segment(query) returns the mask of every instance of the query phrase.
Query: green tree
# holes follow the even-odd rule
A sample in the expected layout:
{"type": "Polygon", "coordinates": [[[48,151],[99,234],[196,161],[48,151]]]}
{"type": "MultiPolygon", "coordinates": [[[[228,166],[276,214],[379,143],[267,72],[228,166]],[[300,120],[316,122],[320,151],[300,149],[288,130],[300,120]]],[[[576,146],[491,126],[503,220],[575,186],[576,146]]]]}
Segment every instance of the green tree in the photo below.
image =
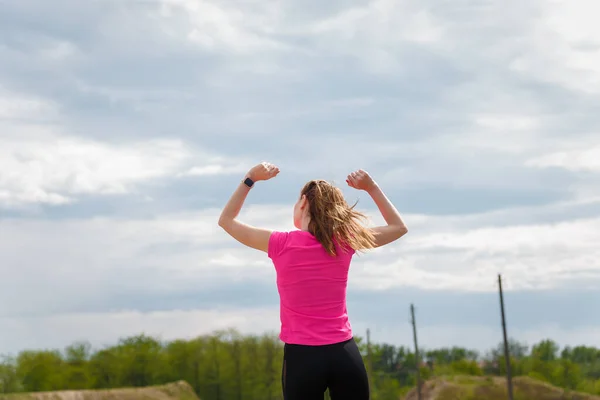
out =
{"type": "Polygon", "coordinates": [[[243,400],[243,394],[245,391],[244,373],[246,372],[243,357],[244,359],[243,341],[238,332],[234,331],[229,331],[230,336],[228,349],[232,363],[232,387],[233,393],[232,400],[243,400]]]}
{"type": "Polygon", "coordinates": [[[65,350],[65,362],[66,366],[64,382],[66,388],[74,390],[80,390],[89,388],[92,380],[88,366],[88,362],[91,354],[91,345],[86,342],[79,342],[68,346],[65,350]]]}
{"type": "MultiPolygon", "coordinates": [[[[276,335],[244,336],[234,330],[226,330],[188,340],[175,340],[164,343],[153,337],[138,335],[122,339],[114,346],[93,351],[88,342],[76,342],[61,352],[51,350],[22,352],[15,358],[4,357],[0,359],[0,393],[23,391],[37,391],[96,388],[113,388],[127,386],[146,386],[181,380],[188,381],[202,400],[280,400],[283,346],[276,335]]],[[[593,347],[579,346],[560,349],[556,343],[548,339],[536,344],[528,355],[527,346],[510,339],[512,375],[526,375],[546,381],[569,390],[579,390],[600,395],[600,351],[593,347]]],[[[372,368],[370,372],[373,400],[397,399],[416,383],[417,364],[415,355],[408,347],[372,342],[371,351],[372,368]]],[[[486,355],[484,368],[480,368],[478,352],[460,347],[449,347],[424,351],[423,363],[419,366],[422,379],[426,380],[436,375],[503,375],[505,371],[503,348],[501,344],[486,355]]],[[[358,336],[356,340],[368,365],[366,343],[358,336]]]]}
{"type": "Polygon", "coordinates": [[[0,393],[12,393],[17,392],[21,390],[21,384],[17,374],[16,359],[6,356],[2,356],[0,359],[0,393]]]}
{"type": "Polygon", "coordinates": [[[122,364],[122,384],[135,387],[142,387],[151,385],[157,381],[157,378],[160,374],[160,355],[162,348],[161,342],[151,337],[142,334],[120,340],[117,349],[117,353],[122,364]]]}
{"type": "Polygon", "coordinates": [[[283,354],[282,347],[274,337],[269,335],[265,335],[261,337],[260,343],[260,347],[262,363],[262,369],[263,373],[260,386],[264,389],[264,399],[269,400],[279,399],[281,394],[281,386],[280,381],[283,354]]]}
{"type": "Polygon", "coordinates": [[[96,352],[91,357],[88,363],[88,369],[92,378],[91,381],[91,387],[95,389],[106,388],[115,388],[120,386],[124,382],[122,369],[123,367],[120,356],[115,348],[108,348],[96,352]]]}
{"type": "Polygon", "coordinates": [[[458,374],[476,376],[482,376],[483,372],[482,370],[476,361],[467,359],[462,359],[454,361],[449,365],[453,373],[458,374]]]}
{"type": "Polygon", "coordinates": [[[548,362],[556,360],[560,348],[553,340],[547,339],[537,344],[532,347],[531,355],[535,358],[544,361],[548,362]]]}
{"type": "Polygon", "coordinates": [[[580,366],[571,361],[566,359],[562,359],[554,363],[554,369],[553,374],[551,378],[551,383],[557,386],[572,390],[576,389],[579,384],[582,380],[581,371],[580,366]]]}
{"type": "Polygon", "coordinates": [[[22,351],[17,358],[17,374],[21,381],[24,390],[28,392],[50,391],[64,388],[63,364],[64,362],[58,351],[22,351]]]}
{"type": "Polygon", "coordinates": [[[243,339],[243,347],[246,353],[245,364],[245,380],[247,389],[244,394],[246,400],[262,400],[262,394],[258,389],[262,371],[255,366],[260,358],[259,353],[259,347],[260,345],[259,338],[255,336],[248,336],[243,339]]]}
{"type": "Polygon", "coordinates": [[[165,381],[171,381],[184,380],[190,384],[198,394],[200,390],[199,385],[199,365],[202,359],[197,341],[175,340],[166,345],[164,349],[163,361],[164,365],[163,376],[165,381]]]}

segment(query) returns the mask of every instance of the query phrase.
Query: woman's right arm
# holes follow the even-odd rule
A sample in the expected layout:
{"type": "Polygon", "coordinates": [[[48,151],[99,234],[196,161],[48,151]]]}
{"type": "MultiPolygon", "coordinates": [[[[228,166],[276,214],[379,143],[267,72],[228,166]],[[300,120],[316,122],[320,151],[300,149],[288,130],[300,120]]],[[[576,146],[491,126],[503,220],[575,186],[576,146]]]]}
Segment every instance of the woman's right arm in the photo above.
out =
{"type": "Polygon", "coordinates": [[[366,171],[360,170],[349,175],[347,181],[350,186],[360,190],[366,191],[372,198],[379,210],[387,225],[371,228],[375,237],[376,248],[385,245],[397,240],[406,234],[408,230],[398,211],[379,186],[369,175],[366,171]]]}

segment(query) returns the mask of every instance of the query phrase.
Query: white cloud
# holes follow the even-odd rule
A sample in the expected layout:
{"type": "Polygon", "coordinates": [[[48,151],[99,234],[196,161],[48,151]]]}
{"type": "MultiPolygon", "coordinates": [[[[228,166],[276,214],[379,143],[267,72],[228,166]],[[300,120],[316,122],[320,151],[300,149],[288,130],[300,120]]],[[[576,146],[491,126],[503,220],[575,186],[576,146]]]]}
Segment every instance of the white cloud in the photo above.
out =
{"type": "Polygon", "coordinates": [[[348,8],[332,16],[326,16],[301,28],[297,28],[296,33],[310,37],[314,42],[314,48],[326,53],[356,57],[373,73],[399,76],[411,68],[407,66],[410,58],[405,52],[407,44],[417,44],[426,47],[441,40],[445,29],[426,7],[415,5],[411,2],[400,2],[388,0],[376,0],[348,8]]]}
{"type": "Polygon", "coordinates": [[[579,171],[600,172],[600,146],[593,146],[572,150],[560,151],[548,154],[530,160],[525,164],[528,166],[543,168],[554,167],[562,168],[573,171],[579,171]]]}
{"type": "MultiPolygon", "coordinates": [[[[147,220],[140,219],[48,220],[4,220],[0,232],[0,269],[5,287],[0,293],[0,304],[8,305],[1,313],[45,313],[69,310],[75,297],[79,304],[108,304],[109,299],[125,295],[158,298],[175,294],[220,287],[223,282],[274,285],[275,271],[266,255],[238,244],[217,227],[219,209],[201,212],[164,215],[147,220]],[[18,297],[18,309],[8,307],[18,297]]],[[[351,273],[351,289],[378,290],[407,287],[423,289],[492,292],[496,290],[496,273],[506,276],[506,290],[582,287],[594,288],[600,286],[600,251],[596,245],[600,240],[600,219],[584,218],[556,223],[542,222],[553,210],[528,210],[540,220],[519,223],[519,215],[527,213],[527,209],[469,216],[404,216],[409,227],[409,234],[396,243],[356,258],[351,273]]],[[[256,225],[276,229],[291,229],[291,206],[270,205],[251,208],[242,215],[243,220],[256,225]]]]}
{"type": "MultiPolygon", "coordinates": [[[[546,223],[535,225],[518,225],[503,227],[484,227],[461,232],[457,229],[410,238],[407,238],[405,259],[415,276],[405,275],[405,281],[419,280],[422,287],[488,291],[492,289],[492,277],[499,271],[511,277],[509,289],[545,289],[558,287],[583,280],[589,285],[596,286],[600,285],[600,269],[597,264],[600,259],[600,252],[594,244],[600,240],[600,219],[591,218],[554,224],[546,223]],[[434,253],[426,256],[427,252],[434,253]]],[[[397,262],[399,268],[405,262],[397,262]]]]}
{"type": "Polygon", "coordinates": [[[4,333],[0,354],[5,352],[24,349],[55,348],[61,349],[79,340],[89,341],[96,349],[115,344],[121,338],[143,333],[164,340],[189,339],[216,331],[234,328],[244,334],[262,334],[266,332],[276,333],[279,326],[279,314],[276,308],[263,309],[237,310],[224,309],[156,312],[144,313],[126,310],[112,313],[96,313],[64,314],[47,317],[23,318],[0,318],[0,328],[4,333]]]}
{"type": "Polygon", "coordinates": [[[165,215],[146,220],[96,218],[89,220],[4,220],[0,228],[0,274],[4,277],[0,294],[0,315],[17,312],[25,314],[70,309],[74,298],[78,299],[78,304],[97,303],[105,304],[113,295],[139,291],[142,286],[145,293],[170,294],[210,287],[223,281],[235,282],[258,279],[266,283],[273,278],[274,271],[265,255],[235,245],[218,226],[218,209],[203,212],[165,215]],[[23,293],[31,293],[20,303],[19,310],[7,306],[23,293]]]}
{"type": "Polygon", "coordinates": [[[370,41],[375,47],[392,49],[391,45],[403,42],[413,42],[423,44],[437,41],[442,38],[443,28],[436,24],[430,12],[421,6],[415,6],[409,2],[399,2],[388,0],[375,0],[362,5],[349,8],[332,17],[328,17],[313,24],[310,28],[310,32],[319,35],[328,35],[330,40],[334,38],[339,42],[343,43],[347,41],[357,44],[365,44],[370,41]]]}
{"type": "Polygon", "coordinates": [[[141,140],[125,143],[111,143],[74,136],[58,135],[50,132],[27,136],[0,138],[0,206],[12,208],[36,203],[51,204],[62,204],[76,201],[79,195],[91,195],[121,194],[135,191],[137,185],[161,178],[171,178],[185,176],[200,176],[236,173],[245,169],[239,163],[223,157],[207,157],[201,149],[188,146],[182,141],[177,139],[155,139],[141,140]]]}
{"type": "Polygon", "coordinates": [[[0,148],[0,187],[3,205],[11,207],[29,203],[46,203],[53,204],[74,201],[74,196],[82,194],[110,194],[123,193],[132,190],[134,184],[173,174],[192,156],[181,141],[173,140],[151,140],[123,145],[116,145],[70,136],[48,134],[43,136],[27,137],[0,140],[3,144],[0,148]]]}
{"type": "MultiPolygon", "coordinates": [[[[42,118],[48,118],[55,117],[58,111],[58,106],[53,101],[32,96],[27,96],[10,91],[2,86],[0,80],[0,121],[25,118],[29,119],[42,118]]],[[[3,132],[3,135],[7,135],[7,132],[3,132]]]]}
{"type": "Polygon", "coordinates": [[[600,9],[597,2],[591,0],[557,1],[544,0],[539,2],[541,14],[538,18],[531,20],[532,25],[531,34],[523,38],[523,52],[512,61],[511,68],[516,71],[550,82],[559,84],[570,89],[595,94],[600,93],[600,29],[593,17],[600,9]]]}
{"type": "Polygon", "coordinates": [[[65,133],[65,116],[58,105],[41,97],[29,96],[4,90],[0,92],[0,181],[0,207],[15,208],[38,204],[60,205],[75,202],[80,195],[124,194],[136,190],[137,185],[165,177],[211,175],[239,172],[242,168],[239,161],[234,161],[227,157],[209,156],[201,149],[189,145],[177,138],[160,138],[142,139],[119,142],[106,142],[70,132],[65,133]]]}
{"type": "Polygon", "coordinates": [[[243,173],[248,169],[247,165],[240,164],[234,165],[209,164],[204,166],[196,166],[191,168],[187,171],[180,175],[185,176],[205,176],[226,174],[233,173],[243,173]]]}
{"type": "Polygon", "coordinates": [[[529,155],[533,151],[539,150],[539,144],[543,125],[542,118],[539,114],[496,112],[498,113],[480,113],[472,116],[472,127],[462,134],[446,135],[444,142],[446,146],[452,141],[459,144],[455,150],[473,149],[478,152],[484,152],[494,154],[507,154],[513,157],[521,155],[529,155]]]}
{"type": "Polygon", "coordinates": [[[396,73],[404,67],[400,61],[409,59],[403,53],[401,45],[407,43],[426,45],[437,42],[443,37],[443,27],[427,8],[407,2],[400,3],[388,0],[377,0],[354,6],[332,14],[321,13],[308,21],[297,17],[293,3],[277,1],[249,2],[224,2],[216,0],[162,0],[155,17],[165,35],[196,44],[204,51],[244,57],[245,61],[237,65],[228,65],[228,71],[246,71],[250,69],[256,73],[289,73],[296,67],[279,68],[277,61],[280,56],[286,57],[289,53],[312,57],[317,54],[349,55],[357,58],[374,73],[396,73]],[[248,65],[248,57],[252,58],[251,68],[248,65]]]}
{"type": "Polygon", "coordinates": [[[63,117],[58,106],[51,101],[38,97],[3,91],[0,95],[0,127],[3,131],[0,137],[0,206],[11,207],[37,203],[62,204],[73,201],[77,194],[93,194],[122,193],[130,190],[135,183],[174,173],[192,154],[181,141],[169,139],[161,140],[148,140],[119,145],[106,143],[78,136],[59,133],[63,117]],[[48,121],[52,124],[42,124],[48,121]]]}
{"type": "Polygon", "coordinates": [[[274,27],[279,18],[277,2],[273,1],[264,2],[258,11],[255,4],[249,5],[238,2],[234,4],[225,2],[198,0],[162,0],[159,13],[163,31],[171,36],[184,38],[198,45],[205,50],[219,52],[224,51],[242,55],[254,53],[258,51],[274,51],[286,49],[286,45],[270,37],[274,27]]]}

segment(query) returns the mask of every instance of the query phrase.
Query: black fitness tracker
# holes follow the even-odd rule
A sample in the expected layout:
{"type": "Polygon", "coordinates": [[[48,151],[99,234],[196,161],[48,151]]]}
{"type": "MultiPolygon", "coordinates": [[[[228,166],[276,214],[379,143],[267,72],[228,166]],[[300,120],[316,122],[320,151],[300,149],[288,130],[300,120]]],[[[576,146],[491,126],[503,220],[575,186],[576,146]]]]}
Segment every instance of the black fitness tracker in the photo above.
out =
{"type": "Polygon", "coordinates": [[[254,185],[254,181],[250,178],[248,177],[242,182],[250,188],[254,185]]]}

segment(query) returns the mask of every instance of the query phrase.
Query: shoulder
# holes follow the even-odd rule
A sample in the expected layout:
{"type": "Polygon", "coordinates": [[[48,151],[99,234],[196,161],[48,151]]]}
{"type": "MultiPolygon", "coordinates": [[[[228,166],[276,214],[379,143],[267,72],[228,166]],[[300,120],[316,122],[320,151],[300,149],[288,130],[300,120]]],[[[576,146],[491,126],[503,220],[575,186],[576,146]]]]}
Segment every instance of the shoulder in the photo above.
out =
{"type": "Polygon", "coordinates": [[[273,231],[270,235],[268,245],[268,251],[267,253],[269,258],[273,258],[280,254],[287,242],[289,237],[292,232],[284,231],[273,231]]]}
{"type": "Polygon", "coordinates": [[[290,243],[301,244],[305,244],[306,241],[311,240],[316,240],[313,236],[306,232],[298,230],[294,230],[290,231],[273,231],[269,237],[268,252],[268,256],[271,258],[278,256],[290,243]]]}

